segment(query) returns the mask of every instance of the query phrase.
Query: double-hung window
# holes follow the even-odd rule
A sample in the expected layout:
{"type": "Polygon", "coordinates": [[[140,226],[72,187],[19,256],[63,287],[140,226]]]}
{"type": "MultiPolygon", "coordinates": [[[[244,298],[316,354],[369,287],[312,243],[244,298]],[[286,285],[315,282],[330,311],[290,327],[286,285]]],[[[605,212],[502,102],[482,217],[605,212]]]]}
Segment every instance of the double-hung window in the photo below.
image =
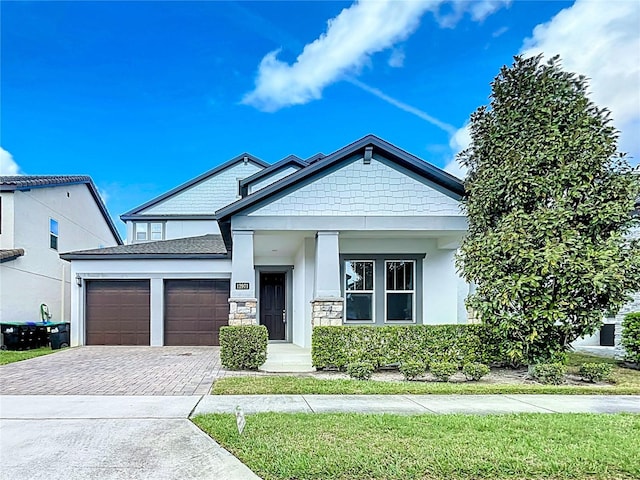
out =
{"type": "Polygon", "coordinates": [[[140,242],[162,240],[164,239],[164,224],[161,222],[134,222],[134,228],[135,242],[140,242]]]}
{"type": "Polygon", "coordinates": [[[411,260],[386,260],[385,265],[386,284],[385,287],[385,304],[386,322],[393,322],[398,321],[407,322],[415,322],[415,280],[414,282],[415,261],[411,260]]]}
{"type": "Polygon", "coordinates": [[[355,260],[351,261],[345,261],[345,308],[346,312],[345,319],[348,322],[374,322],[374,276],[375,262],[372,260],[355,260]]]}
{"type": "Polygon", "coordinates": [[[49,237],[50,245],[50,249],[58,250],[58,242],[59,234],[58,223],[55,219],[50,219],[49,237]]]}

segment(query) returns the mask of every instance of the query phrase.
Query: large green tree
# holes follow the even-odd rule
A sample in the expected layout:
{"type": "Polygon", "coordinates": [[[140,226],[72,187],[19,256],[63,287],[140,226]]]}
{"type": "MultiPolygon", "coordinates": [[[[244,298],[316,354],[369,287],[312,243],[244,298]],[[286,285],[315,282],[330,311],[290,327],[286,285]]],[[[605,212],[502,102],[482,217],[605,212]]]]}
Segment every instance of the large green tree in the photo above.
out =
{"type": "Polygon", "coordinates": [[[506,341],[513,361],[531,363],[548,359],[578,337],[593,333],[599,326],[604,315],[621,307],[631,291],[640,289],[640,250],[637,241],[631,241],[628,234],[639,221],[632,213],[640,191],[640,177],[629,165],[624,154],[617,152],[617,132],[611,124],[608,111],[593,104],[587,96],[588,83],[585,77],[564,71],[557,56],[545,63],[540,56],[532,58],[515,57],[512,67],[503,67],[493,82],[489,106],[480,108],[472,115],[470,124],[471,146],[459,155],[459,161],[468,168],[465,203],[469,220],[469,231],[458,256],[458,266],[466,280],[476,285],[476,292],[469,297],[469,306],[506,341]]]}

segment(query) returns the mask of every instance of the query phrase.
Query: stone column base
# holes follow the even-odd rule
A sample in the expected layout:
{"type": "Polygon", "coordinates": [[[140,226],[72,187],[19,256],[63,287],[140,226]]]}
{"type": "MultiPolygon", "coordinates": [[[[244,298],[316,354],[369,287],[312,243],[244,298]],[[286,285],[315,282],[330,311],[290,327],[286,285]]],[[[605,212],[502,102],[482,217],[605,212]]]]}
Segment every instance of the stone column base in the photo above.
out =
{"type": "Polygon", "coordinates": [[[311,301],[312,307],[312,326],[339,326],[343,324],[343,314],[344,306],[343,299],[338,297],[328,297],[326,298],[317,298],[311,301]]]}
{"type": "Polygon", "coordinates": [[[257,308],[257,299],[253,298],[230,298],[228,301],[230,306],[229,313],[229,320],[228,324],[231,326],[250,325],[256,325],[258,324],[256,316],[257,308]]]}

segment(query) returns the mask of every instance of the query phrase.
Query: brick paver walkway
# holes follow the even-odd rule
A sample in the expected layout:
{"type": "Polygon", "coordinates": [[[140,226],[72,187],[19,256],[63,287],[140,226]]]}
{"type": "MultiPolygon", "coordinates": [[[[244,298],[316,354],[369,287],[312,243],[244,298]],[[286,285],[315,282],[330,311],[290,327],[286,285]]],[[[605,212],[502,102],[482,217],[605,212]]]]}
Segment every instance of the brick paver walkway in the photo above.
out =
{"type": "Polygon", "coordinates": [[[219,347],[121,347],[91,346],[74,348],[28,360],[0,366],[0,394],[5,395],[194,395],[207,394],[214,380],[226,373],[221,367],[219,357],[219,347]]]}

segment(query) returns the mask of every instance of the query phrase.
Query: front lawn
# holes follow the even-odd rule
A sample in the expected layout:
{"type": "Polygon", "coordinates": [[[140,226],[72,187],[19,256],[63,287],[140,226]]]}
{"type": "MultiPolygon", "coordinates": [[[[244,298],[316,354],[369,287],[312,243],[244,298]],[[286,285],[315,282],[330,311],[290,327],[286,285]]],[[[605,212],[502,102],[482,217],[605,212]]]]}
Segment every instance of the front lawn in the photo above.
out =
{"type": "Polygon", "coordinates": [[[466,479],[623,479],[640,478],[640,461],[636,452],[640,441],[640,415],[532,414],[478,416],[453,415],[425,415],[299,414],[264,413],[247,416],[243,436],[238,435],[235,416],[226,414],[208,414],[195,417],[194,422],[260,476],[268,480],[283,479],[445,479],[457,480],[466,479]]]}
{"type": "Polygon", "coordinates": [[[4,350],[0,350],[0,365],[3,365],[20,361],[45,355],[57,352],[49,347],[40,347],[42,348],[28,350],[18,351],[4,350]]]}
{"type": "Polygon", "coordinates": [[[568,357],[567,368],[569,374],[576,374],[581,363],[590,362],[610,363],[614,365],[610,382],[595,385],[584,382],[562,385],[543,385],[528,381],[509,382],[497,380],[489,381],[453,383],[393,381],[363,381],[347,379],[322,379],[312,374],[305,376],[263,375],[251,376],[225,377],[214,382],[212,394],[390,394],[640,394],[640,371],[617,366],[616,360],[582,354],[572,353],[568,357]]]}

